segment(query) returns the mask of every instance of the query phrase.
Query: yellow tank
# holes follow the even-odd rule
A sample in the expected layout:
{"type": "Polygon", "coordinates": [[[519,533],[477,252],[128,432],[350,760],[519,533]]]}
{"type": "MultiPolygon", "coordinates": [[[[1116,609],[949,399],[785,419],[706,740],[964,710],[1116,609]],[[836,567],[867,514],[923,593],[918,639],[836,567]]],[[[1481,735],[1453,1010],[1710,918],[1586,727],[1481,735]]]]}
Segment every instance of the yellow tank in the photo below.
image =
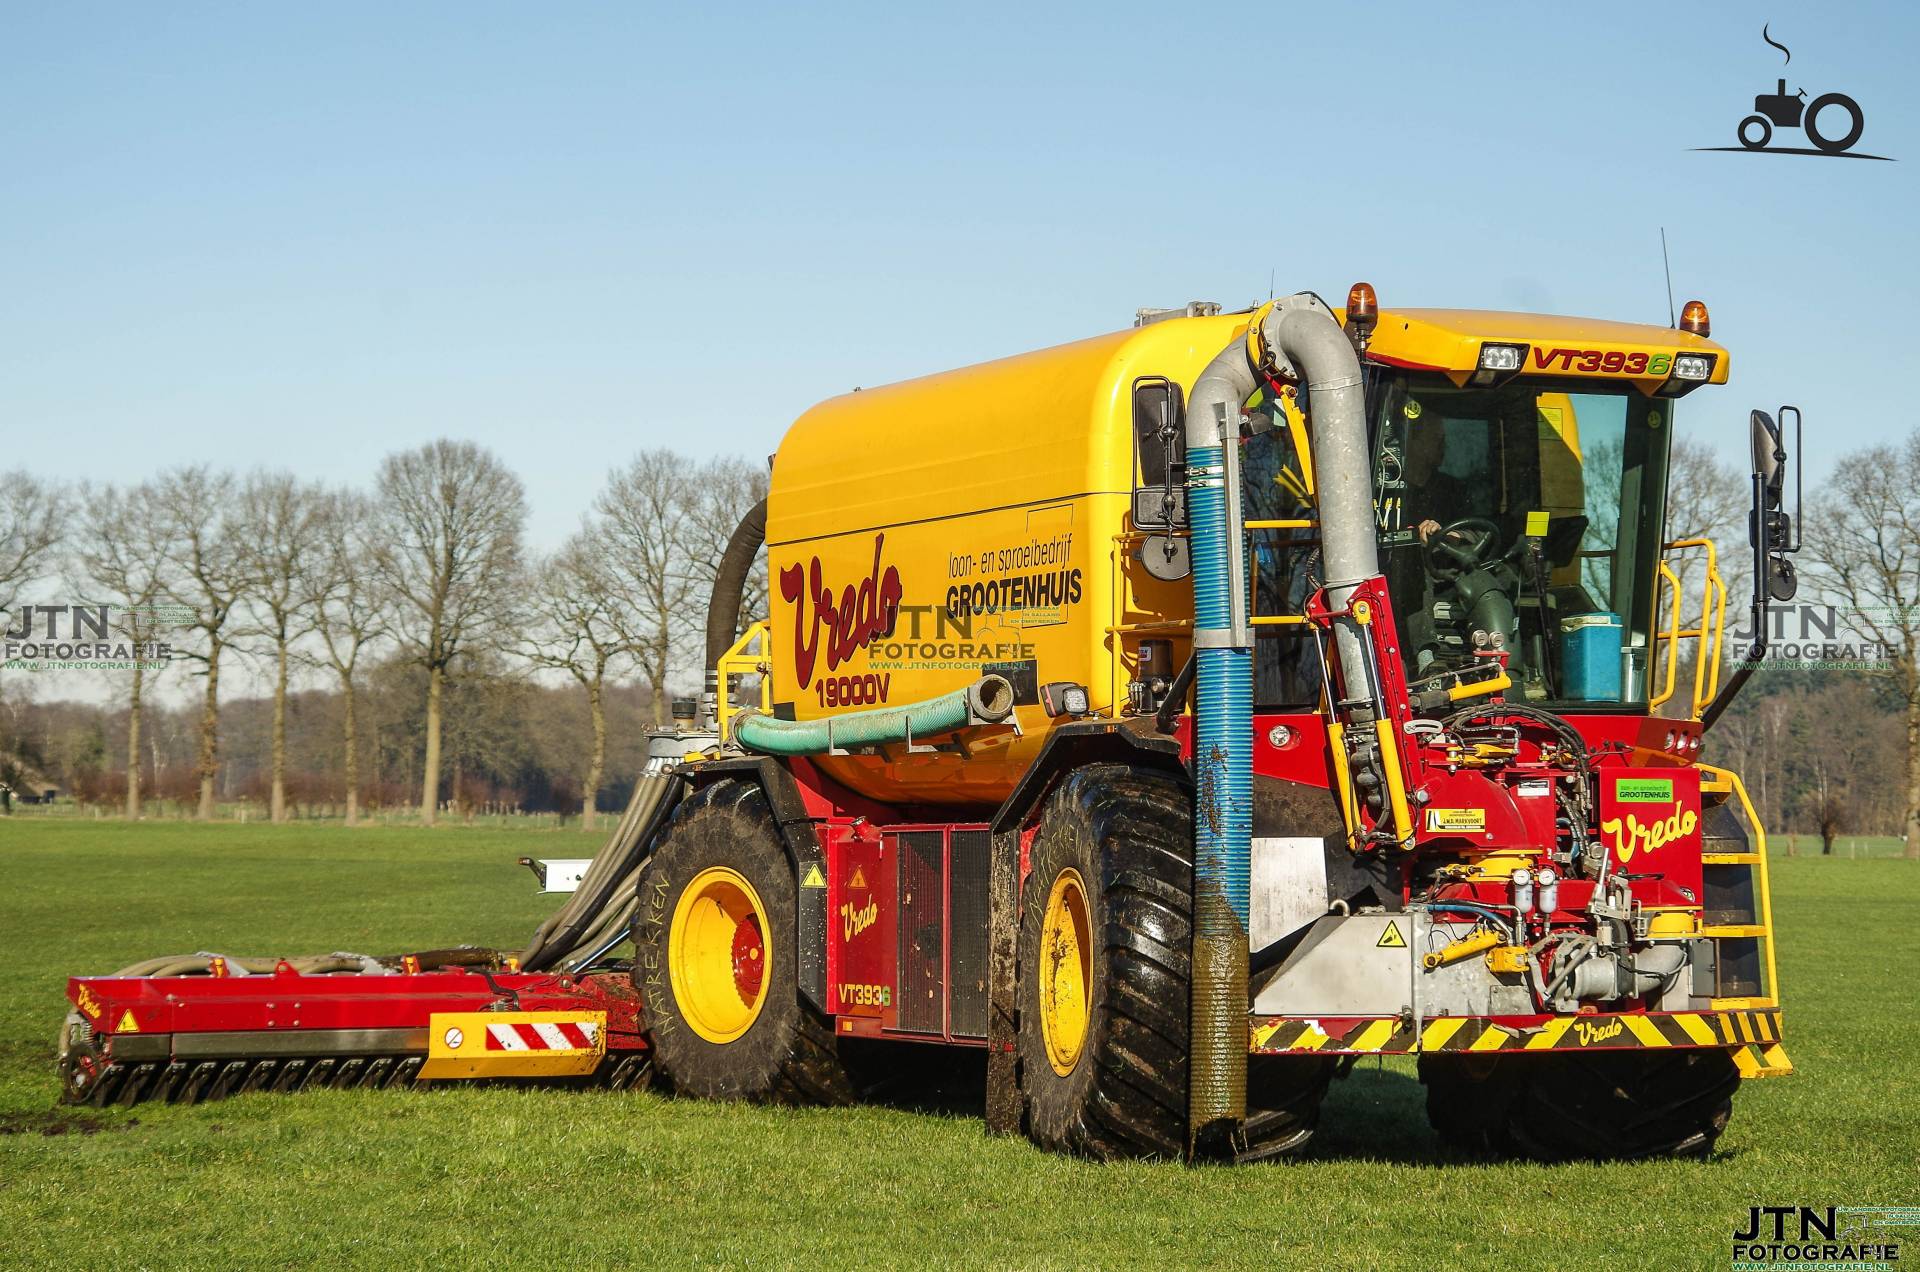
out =
{"type": "Polygon", "coordinates": [[[872,798],[895,803],[995,804],[1008,794],[1053,727],[1032,693],[1036,685],[1063,680],[1085,685],[1095,713],[1108,713],[1136,673],[1139,640],[1172,639],[1175,667],[1187,657],[1191,584],[1155,581],[1136,561],[1126,518],[1136,470],[1131,400],[1136,379],[1156,375],[1189,386],[1212,357],[1246,327],[1246,314],[1171,319],[1058,347],[835,398],[811,409],[791,427],[773,462],[768,514],[774,704],[799,720],[932,699],[997,670],[1016,684],[1018,730],[987,728],[965,744],[965,753],[857,755],[822,758],[826,772],[872,798]]]}

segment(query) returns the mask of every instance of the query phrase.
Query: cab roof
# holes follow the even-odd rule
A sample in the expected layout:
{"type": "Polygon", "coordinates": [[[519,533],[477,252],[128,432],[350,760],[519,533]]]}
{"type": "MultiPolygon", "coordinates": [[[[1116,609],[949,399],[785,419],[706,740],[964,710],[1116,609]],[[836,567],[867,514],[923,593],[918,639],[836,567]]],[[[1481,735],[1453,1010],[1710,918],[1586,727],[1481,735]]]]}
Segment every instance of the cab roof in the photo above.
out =
{"type": "Polygon", "coordinates": [[[1523,312],[1452,309],[1382,309],[1366,351],[1370,361],[1410,369],[1440,371],[1462,380],[1478,368],[1482,344],[1526,345],[1520,374],[1589,376],[1657,385],[1667,381],[1674,354],[1710,354],[1715,362],[1706,383],[1726,383],[1730,359],[1726,349],[1710,339],[1665,326],[1523,312]]]}

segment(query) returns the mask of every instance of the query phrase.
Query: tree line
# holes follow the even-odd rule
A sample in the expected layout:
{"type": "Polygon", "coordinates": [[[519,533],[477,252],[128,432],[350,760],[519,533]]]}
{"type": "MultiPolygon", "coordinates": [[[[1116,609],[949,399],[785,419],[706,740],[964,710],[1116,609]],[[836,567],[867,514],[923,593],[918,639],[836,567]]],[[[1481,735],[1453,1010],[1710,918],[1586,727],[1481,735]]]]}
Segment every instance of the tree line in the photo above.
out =
{"type": "MultiPolygon", "coordinates": [[[[210,820],[223,793],[223,674],[241,660],[260,668],[268,685],[262,793],[273,821],[287,820],[290,787],[313,776],[292,763],[290,729],[306,763],[324,762],[324,749],[290,725],[290,709],[304,700],[335,727],[339,803],[349,824],[360,818],[364,793],[393,804],[392,773],[408,772],[422,821],[432,825],[443,806],[443,771],[452,752],[456,798],[465,800],[462,765],[477,759],[486,779],[513,773],[557,804],[576,797],[589,826],[607,777],[610,710],[664,724],[672,681],[700,668],[707,591],[738,518],[765,494],[765,465],[733,457],[697,462],[668,449],[648,449],[611,472],[578,530],[550,555],[528,552],[525,486],[494,454],[474,444],[443,439],[385,456],[368,488],[331,487],[276,470],[238,475],[203,465],[178,467],[140,484],[59,486],[18,471],[0,474],[0,597],[17,598],[33,580],[59,579],[72,597],[108,607],[113,637],[131,651],[117,708],[37,704],[1,692],[0,780],[15,786],[56,760],[73,790],[98,797],[109,720],[125,761],[119,801],[130,818],[168,777],[154,728],[167,729],[169,751],[178,746],[179,713],[149,703],[154,672],[182,665],[199,682],[191,745],[192,803],[197,817],[210,820]],[[584,744],[573,748],[579,767],[564,781],[511,758],[535,734],[528,708],[544,722],[568,714],[551,682],[569,682],[584,701],[584,744]],[[320,694],[296,689],[303,672],[330,686],[320,694]]],[[[14,598],[6,626],[26,639],[76,635],[59,604],[38,615],[14,598]]],[[[750,616],[764,608],[762,571],[743,609],[750,616]]]]}
{"type": "MultiPolygon", "coordinates": [[[[328,802],[355,820],[366,797],[392,808],[404,786],[429,822],[444,803],[443,770],[450,767],[458,802],[582,809],[591,818],[597,796],[622,791],[643,758],[640,731],[666,719],[670,682],[703,670],[699,634],[710,584],[738,516],[765,493],[765,466],[736,458],[697,463],[668,450],[646,450],[610,473],[580,529],[555,552],[535,559],[525,547],[526,496],[519,480],[483,448],[445,440],[387,456],[367,489],[332,489],[272,471],[239,476],[197,465],[134,485],[61,488],[19,472],[0,474],[0,600],[40,577],[61,578],[73,596],[112,602],[119,635],[136,644],[170,636],[177,664],[199,679],[197,711],[146,704],[150,672],[130,670],[116,708],[26,701],[0,679],[0,781],[18,782],[31,769],[60,773],[76,796],[120,803],[131,817],[155,791],[211,817],[218,798],[257,798],[280,820],[290,797],[328,802]],[[237,659],[263,669],[271,693],[242,702],[230,737],[219,677],[237,659]]],[[[1845,454],[1803,510],[1802,601],[1823,608],[1879,648],[1873,665],[1835,670],[1778,665],[1755,677],[1711,737],[1708,759],[1742,772],[1767,826],[1833,841],[1838,834],[1901,834],[1920,853],[1920,431],[1903,441],[1845,454]]],[[[1729,588],[1729,659],[1749,593],[1746,478],[1700,443],[1676,441],[1671,460],[1666,537],[1713,539],[1729,588]]],[[[765,613],[764,571],[752,583],[742,614],[765,613]]],[[[1696,594],[1700,571],[1679,563],[1683,591],[1696,594]]]]}

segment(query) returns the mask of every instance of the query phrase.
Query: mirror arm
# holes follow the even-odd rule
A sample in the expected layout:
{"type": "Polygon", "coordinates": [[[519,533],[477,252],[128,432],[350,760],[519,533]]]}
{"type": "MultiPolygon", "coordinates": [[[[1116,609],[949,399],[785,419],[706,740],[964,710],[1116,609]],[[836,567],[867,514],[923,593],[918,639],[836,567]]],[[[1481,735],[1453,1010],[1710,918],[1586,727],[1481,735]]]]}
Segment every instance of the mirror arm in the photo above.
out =
{"type": "MultiPolygon", "coordinates": [[[[1750,535],[1753,552],[1753,597],[1750,611],[1754,629],[1754,641],[1745,658],[1700,718],[1703,734],[1720,719],[1763,660],[1768,647],[1768,631],[1771,608],[1772,564],[1800,551],[1804,522],[1803,477],[1800,465],[1794,465],[1794,502],[1791,516],[1775,506],[1775,495],[1757,462],[1754,474],[1750,535]],[[1786,529],[1775,544],[1776,527],[1783,523],[1786,529]]],[[[1804,453],[1800,408],[1784,405],[1778,409],[1779,431],[1769,430],[1775,464],[1786,464],[1804,453]],[[1791,456],[1784,441],[1788,412],[1793,418],[1794,441],[1791,456]]],[[[1765,416],[1755,411],[1756,423],[1765,416]]]]}
{"type": "Polygon", "coordinates": [[[1726,711],[1763,660],[1768,646],[1768,622],[1771,604],[1767,585],[1768,567],[1767,491],[1764,477],[1756,471],[1752,476],[1753,498],[1750,540],[1753,548],[1753,593],[1749,611],[1754,631],[1754,641],[1746,656],[1701,717],[1702,733],[1708,731],[1726,711]]]}

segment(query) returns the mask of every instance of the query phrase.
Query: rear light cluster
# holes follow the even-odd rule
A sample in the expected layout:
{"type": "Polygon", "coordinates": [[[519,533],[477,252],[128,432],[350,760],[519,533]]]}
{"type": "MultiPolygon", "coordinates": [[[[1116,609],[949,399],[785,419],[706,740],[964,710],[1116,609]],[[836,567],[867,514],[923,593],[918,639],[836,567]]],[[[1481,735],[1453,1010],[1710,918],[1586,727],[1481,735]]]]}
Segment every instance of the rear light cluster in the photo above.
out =
{"type": "Polygon", "coordinates": [[[1701,747],[1701,735],[1669,730],[1662,741],[1662,749],[1677,755],[1697,754],[1701,747]]]}

